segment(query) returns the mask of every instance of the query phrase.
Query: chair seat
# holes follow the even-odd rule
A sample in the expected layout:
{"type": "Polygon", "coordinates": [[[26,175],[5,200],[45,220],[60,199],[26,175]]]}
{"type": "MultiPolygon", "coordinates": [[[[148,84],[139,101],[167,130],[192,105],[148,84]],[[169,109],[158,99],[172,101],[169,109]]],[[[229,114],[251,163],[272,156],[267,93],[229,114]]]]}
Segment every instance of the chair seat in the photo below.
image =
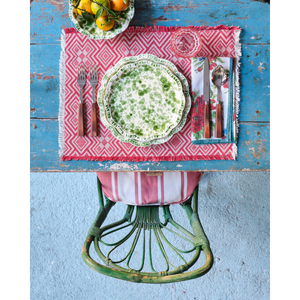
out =
{"type": "Polygon", "coordinates": [[[166,205],[180,203],[186,201],[191,195],[201,179],[203,172],[163,172],[161,176],[148,176],[146,172],[97,172],[97,175],[102,185],[102,189],[105,196],[112,201],[117,202],[121,202],[126,204],[139,206],[160,205],[166,205]]]}
{"type": "Polygon", "coordinates": [[[174,173],[167,172],[161,176],[147,177],[147,173],[98,173],[97,182],[99,202],[99,211],[89,231],[82,248],[82,257],[86,264],[94,270],[102,274],[119,279],[140,283],[162,284],[194,279],[204,275],[210,270],[213,264],[213,257],[208,240],[202,227],[198,213],[198,183],[202,176],[201,172],[174,173]],[[184,202],[179,205],[185,211],[188,222],[184,228],[182,224],[182,215],[178,223],[171,212],[169,204],[184,202]],[[110,211],[117,201],[129,203],[123,218],[114,218],[110,211]],[[202,251],[205,256],[205,262],[198,268],[191,270],[200,257],[202,251]],[[91,257],[90,248],[93,244],[94,252],[91,257]],[[104,225],[109,213],[111,220],[104,225]],[[124,200],[127,192],[127,199],[133,198],[132,202],[124,200]],[[157,191],[151,193],[151,188],[157,191]],[[102,264],[95,259],[101,259],[102,264]],[[109,200],[109,195],[114,201],[109,200]],[[154,198],[158,196],[160,200],[154,198]]]}

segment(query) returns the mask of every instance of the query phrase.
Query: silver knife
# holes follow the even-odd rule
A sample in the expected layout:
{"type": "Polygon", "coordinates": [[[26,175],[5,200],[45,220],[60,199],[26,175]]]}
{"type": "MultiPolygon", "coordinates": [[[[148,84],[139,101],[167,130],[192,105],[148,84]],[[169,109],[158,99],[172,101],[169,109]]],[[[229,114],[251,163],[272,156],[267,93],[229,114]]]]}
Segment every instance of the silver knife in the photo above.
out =
{"type": "Polygon", "coordinates": [[[206,56],[204,64],[203,83],[203,98],[205,102],[204,113],[204,130],[203,137],[206,138],[211,138],[210,121],[210,105],[209,101],[210,91],[210,79],[209,64],[208,59],[206,56]]]}

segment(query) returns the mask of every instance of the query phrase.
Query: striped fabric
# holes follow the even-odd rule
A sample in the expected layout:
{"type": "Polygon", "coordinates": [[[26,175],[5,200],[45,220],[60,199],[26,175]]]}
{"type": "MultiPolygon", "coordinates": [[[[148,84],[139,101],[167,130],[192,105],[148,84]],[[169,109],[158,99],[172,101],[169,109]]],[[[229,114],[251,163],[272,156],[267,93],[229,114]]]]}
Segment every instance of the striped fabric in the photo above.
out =
{"type": "Polygon", "coordinates": [[[146,172],[97,172],[97,175],[102,185],[104,194],[111,200],[115,202],[119,201],[127,204],[140,206],[145,205],[163,205],[179,203],[186,201],[192,194],[195,188],[199,182],[204,172],[163,172],[161,176],[148,176],[146,172]]]}

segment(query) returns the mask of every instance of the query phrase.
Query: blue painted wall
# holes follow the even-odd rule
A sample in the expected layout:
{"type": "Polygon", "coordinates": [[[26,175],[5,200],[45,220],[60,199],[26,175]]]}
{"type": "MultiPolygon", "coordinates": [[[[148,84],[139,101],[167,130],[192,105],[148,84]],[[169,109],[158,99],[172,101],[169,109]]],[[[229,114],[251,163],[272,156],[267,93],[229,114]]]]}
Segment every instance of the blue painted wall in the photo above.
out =
{"type": "Polygon", "coordinates": [[[86,266],[81,257],[81,248],[87,232],[95,217],[98,209],[95,173],[31,173],[31,300],[54,299],[87,299],[91,300],[132,299],[146,300],[155,299],[205,299],[213,300],[254,299],[265,300],[269,298],[269,172],[217,172],[219,173],[205,173],[199,187],[199,215],[205,231],[210,241],[215,260],[214,265],[210,272],[199,279],[172,284],[158,285],[135,284],[110,278],[97,273],[86,266]]]}

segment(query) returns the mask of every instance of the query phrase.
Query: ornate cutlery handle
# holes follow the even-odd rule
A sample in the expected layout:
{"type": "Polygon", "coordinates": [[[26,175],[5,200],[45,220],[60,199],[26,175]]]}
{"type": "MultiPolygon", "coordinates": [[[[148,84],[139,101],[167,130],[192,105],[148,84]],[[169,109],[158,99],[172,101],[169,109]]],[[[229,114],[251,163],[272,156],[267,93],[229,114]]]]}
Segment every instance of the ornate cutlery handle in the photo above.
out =
{"type": "Polygon", "coordinates": [[[216,115],[215,132],[215,137],[218,138],[222,138],[223,134],[222,133],[222,119],[221,104],[217,104],[216,107],[216,115]]]}
{"type": "Polygon", "coordinates": [[[78,130],[77,135],[80,136],[84,136],[84,119],[83,121],[84,115],[84,108],[83,103],[79,103],[78,116],[78,130]]]}
{"type": "Polygon", "coordinates": [[[210,123],[210,110],[209,106],[210,108],[209,102],[207,105],[205,102],[204,113],[204,133],[203,137],[206,138],[211,138],[210,123]]]}
{"type": "Polygon", "coordinates": [[[96,103],[92,103],[91,112],[91,136],[96,136],[98,135],[97,128],[97,108],[96,103]]]}
{"type": "Polygon", "coordinates": [[[223,134],[222,133],[222,117],[221,102],[220,104],[221,98],[221,90],[222,89],[218,88],[217,98],[216,111],[215,128],[215,137],[218,138],[222,138],[223,134]]]}

